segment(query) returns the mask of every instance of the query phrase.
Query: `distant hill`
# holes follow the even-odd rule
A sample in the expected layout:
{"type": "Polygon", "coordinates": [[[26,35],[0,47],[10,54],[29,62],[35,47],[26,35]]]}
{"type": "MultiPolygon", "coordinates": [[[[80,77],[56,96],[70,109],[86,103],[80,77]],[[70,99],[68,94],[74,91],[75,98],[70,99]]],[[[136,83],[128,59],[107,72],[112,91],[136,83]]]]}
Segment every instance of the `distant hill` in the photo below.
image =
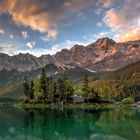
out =
{"type": "Polygon", "coordinates": [[[130,95],[134,97],[135,97],[136,100],[140,100],[140,62],[135,62],[137,63],[131,64],[129,65],[124,68],[118,70],[113,72],[103,73],[101,73],[100,78],[99,80],[93,81],[90,82],[90,86],[96,90],[101,93],[101,96],[108,96],[108,98],[112,97],[119,100],[130,95]]]}
{"type": "MultiPolygon", "coordinates": [[[[80,67],[65,69],[59,68],[54,65],[55,64],[50,64],[44,67],[46,71],[47,76],[51,76],[55,79],[61,78],[64,74],[65,75],[70,79],[72,80],[75,85],[79,83],[79,82],[82,83],[82,80],[85,75],[88,75],[90,78],[91,76],[89,85],[95,89],[96,90],[100,92],[101,96],[106,96],[120,99],[130,94],[134,96],[138,99],[140,95],[140,62],[136,62],[118,70],[111,72],[105,72],[95,73],[91,71],[84,69],[80,67]]],[[[13,70],[14,71],[10,71],[2,70],[4,71],[0,71],[0,73],[2,76],[0,79],[0,98],[4,97],[7,98],[12,98],[17,99],[21,96],[23,95],[22,85],[21,85],[23,78],[25,74],[24,72],[20,72],[13,70]]],[[[31,72],[26,72],[26,74],[29,78],[29,80],[30,80],[39,76],[42,69],[43,68],[38,69],[31,72]]]]}
{"type": "Polygon", "coordinates": [[[134,63],[127,66],[118,70],[111,72],[105,73],[103,76],[104,79],[112,79],[116,80],[114,79],[119,80],[123,80],[136,79],[140,79],[140,61],[135,63],[134,63]]]}
{"type": "Polygon", "coordinates": [[[14,70],[10,71],[4,70],[0,71],[0,76],[1,74],[0,81],[0,98],[10,98],[19,99],[19,97],[23,95],[22,83],[23,79],[24,76],[27,75],[29,82],[32,79],[39,77],[42,69],[45,69],[47,77],[52,76],[54,80],[55,79],[62,78],[63,75],[65,75],[75,83],[75,84],[79,82],[85,75],[94,76],[96,77],[97,74],[84,69],[79,67],[66,69],[66,68],[64,69],[56,67],[54,64],[48,64],[48,65],[42,68],[40,68],[36,70],[29,72],[21,72],[14,70]]]}

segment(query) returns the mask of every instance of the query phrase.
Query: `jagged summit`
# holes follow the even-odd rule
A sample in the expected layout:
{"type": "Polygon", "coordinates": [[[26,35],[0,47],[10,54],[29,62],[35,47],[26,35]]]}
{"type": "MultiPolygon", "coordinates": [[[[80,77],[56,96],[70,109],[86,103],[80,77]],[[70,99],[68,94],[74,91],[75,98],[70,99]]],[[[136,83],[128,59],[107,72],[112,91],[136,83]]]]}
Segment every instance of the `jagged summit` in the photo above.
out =
{"type": "Polygon", "coordinates": [[[115,44],[117,43],[113,40],[107,37],[103,37],[105,38],[101,38],[96,41],[95,44],[99,46],[110,46],[115,44]]]}
{"type": "Polygon", "coordinates": [[[118,68],[123,67],[131,63],[133,63],[140,60],[140,43],[139,41],[135,41],[127,43],[117,43],[113,40],[107,37],[105,37],[99,39],[95,42],[87,46],[78,45],[74,45],[70,50],[66,49],[62,49],[62,50],[53,55],[44,55],[40,57],[36,57],[32,55],[28,54],[20,54],[13,56],[11,56],[5,55],[1,53],[0,56],[0,70],[6,69],[7,70],[11,70],[16,68],[17,71],[31,71],[45,66],[49,64],[54,64],[59,67],[76,67],[77,65],[83,68],[92,70],[93,71],[102,71],[120,69],[118,68]]]}

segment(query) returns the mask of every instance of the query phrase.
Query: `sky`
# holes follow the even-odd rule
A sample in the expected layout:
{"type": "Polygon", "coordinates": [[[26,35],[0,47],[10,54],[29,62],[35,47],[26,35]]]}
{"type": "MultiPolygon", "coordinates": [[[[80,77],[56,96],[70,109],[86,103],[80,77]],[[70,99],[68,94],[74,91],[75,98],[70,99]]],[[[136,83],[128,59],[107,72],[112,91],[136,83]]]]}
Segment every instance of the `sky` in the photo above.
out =
{"type": "Polygon", "coordinates": [[[113,39],[117,42],[124,42],[129,41],[136,40],[140,39],[140,0],[0,0],[0,53],[6,53],[10,55],[15,55],[19,53],[30,53],[36,56],[40,56],[44,54],[54,54],[64,48],[70,49],[74,44],[87,45],[92,43],[98,39],[106,36],[113,39]]]}

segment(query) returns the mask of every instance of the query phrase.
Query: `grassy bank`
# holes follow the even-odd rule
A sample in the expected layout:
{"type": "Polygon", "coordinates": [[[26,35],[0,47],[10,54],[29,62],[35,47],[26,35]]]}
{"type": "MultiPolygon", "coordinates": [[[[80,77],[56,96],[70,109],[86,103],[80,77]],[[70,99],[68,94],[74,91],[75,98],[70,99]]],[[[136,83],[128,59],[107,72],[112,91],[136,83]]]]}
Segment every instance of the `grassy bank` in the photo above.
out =
{"type": "Polygon", "coordinates": [[[92,110],[90,109],[97,110],[103,110],[116,108],[121,107],[123,107],[123,105],[111,104],[106,104],[102,103],[104,104],[100,104],[94,103],[95,104],[91,103],[93,104],[89,103],[74,104],[70,104],[70,103],[68,104],[15,104],[16,107],[25,108],[42,108],[57,109],[65,108],[68,109],[79,109],[92,110]]]}

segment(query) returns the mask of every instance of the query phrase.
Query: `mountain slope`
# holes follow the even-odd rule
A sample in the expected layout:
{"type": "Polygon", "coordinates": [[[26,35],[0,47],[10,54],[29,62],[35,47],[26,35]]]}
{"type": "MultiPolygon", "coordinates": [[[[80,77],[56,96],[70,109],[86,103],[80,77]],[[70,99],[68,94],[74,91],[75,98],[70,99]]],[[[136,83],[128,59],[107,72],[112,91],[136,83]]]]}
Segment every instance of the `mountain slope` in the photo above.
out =
{"type": "MultiPolygon", "coordinates": [[[[118,70],[112,72],[108,72],[94,73],[79,67],[78,67],[71,69],[65,69],[65,71],[61,70],[63,69],[58,69],[55,65],[51,64],[44,67],[47,72],[47,76],[48,76],[52,75],[54,79],[62,78],[63,75],[65,75],[72,80],[75,85],[79,84],[78,83],[78,82],[82,83],[82,80],[85,75],[91,76],[89,85],[96,90],[102,95],[100,96],[107,96],[112,97],[118,100],[129,95],[133,95],[135,98],[140,99],[140,61],[133,64],[131,64],[125,67],[118,70]]],[[[4,72],[7,73],[7,79],[7,80],[11,79],[9,80],[11,81],[3,81],[3,84],[1,84],[0,89],[0,98],[2,98],[19,99],[23,94],[22,86],[21,84],[23,79],[24,73],[20,72],[14,71],[12,76],[11,72],[4,72]]],[[[34,71],[25,73],[28,74],[29,79],[35,78],[40,75],[41,69],[39,69],[34,71]]]]}
{"type": "Polygon", "coordinates": [[[44,55],[38,58],[30,54],[20,54],[13,56],[9,56],[6,54],[1,53],[0,56],[0,70],[4,69],[9,71],[16,68],[16,70],[21,72],[30,71],[36,70],[45,66],[49,64],[53,64],[59,68],[66,69],[68,68],[81,67],[85,69],[89,69],[93,71],[111,71],[116,70],[128,65],[129,64],[136,62],[140,60],[140,41],[132,41],[124,43],[117,43],[111,39],[107,38],[101,38],[96,41],[96,42],[91,44],[87,46],[78,45],[74,45],[70,50],[64,49],[51,56],[52,55],[44,55]]]}
{"type": "Polygon", "coordinates": [[[119,101],[125,97],[131,96],[135,98],[135,100],[140,100],[140,61],[129,65],[124,68],[117,70],[113,72],[104,73],[100,75],[100,79],[95,81],[90,82],[90,86],[100,93],[101,96],[106,96],[106,98],[113,98],[119,101]]]}
{"type": "MultiPolygon", "coordinates": [[[[0,98],[7,99],[11,99],[18,100],[22,95],[23,97],[23,91],[22,84],[23,78],[25,75],[26,74],[29,80],[36,78],[41,75],[40,74],[42,69],[43,68],[39,68],[39,69],[29,72],[23,73],[25,72],[20,72],[15,70],[9,71],[4,70],[0,71],[0,74],[4,76],[2,77],[0,77],[0,98]]],[[[51,76],[56,80],[63,77],[63,75],[65,75],[70,79],[72,80],[74,84],[77,84],[85,75],[94,76],[96,77],[97,74],[84,69],[79,67],[77,67],[73,69],[71,68],[63,70],[64,69],[60,68],[57,67],[53,64],[48,64],[47,66],[43,67],[45,69],[46,73],[47,76],[51,76]]]]}
{"type": "Polygon", "coordinates": [[[115,71],[107,73],[108,74],[104,74],[103,78],[106,79],[122,80],[127,80],[132,79],[130,80],[135,79],[140,79],[140,61],[137,62],[132,64],[131,64],[125,67],[115,71]]]}

